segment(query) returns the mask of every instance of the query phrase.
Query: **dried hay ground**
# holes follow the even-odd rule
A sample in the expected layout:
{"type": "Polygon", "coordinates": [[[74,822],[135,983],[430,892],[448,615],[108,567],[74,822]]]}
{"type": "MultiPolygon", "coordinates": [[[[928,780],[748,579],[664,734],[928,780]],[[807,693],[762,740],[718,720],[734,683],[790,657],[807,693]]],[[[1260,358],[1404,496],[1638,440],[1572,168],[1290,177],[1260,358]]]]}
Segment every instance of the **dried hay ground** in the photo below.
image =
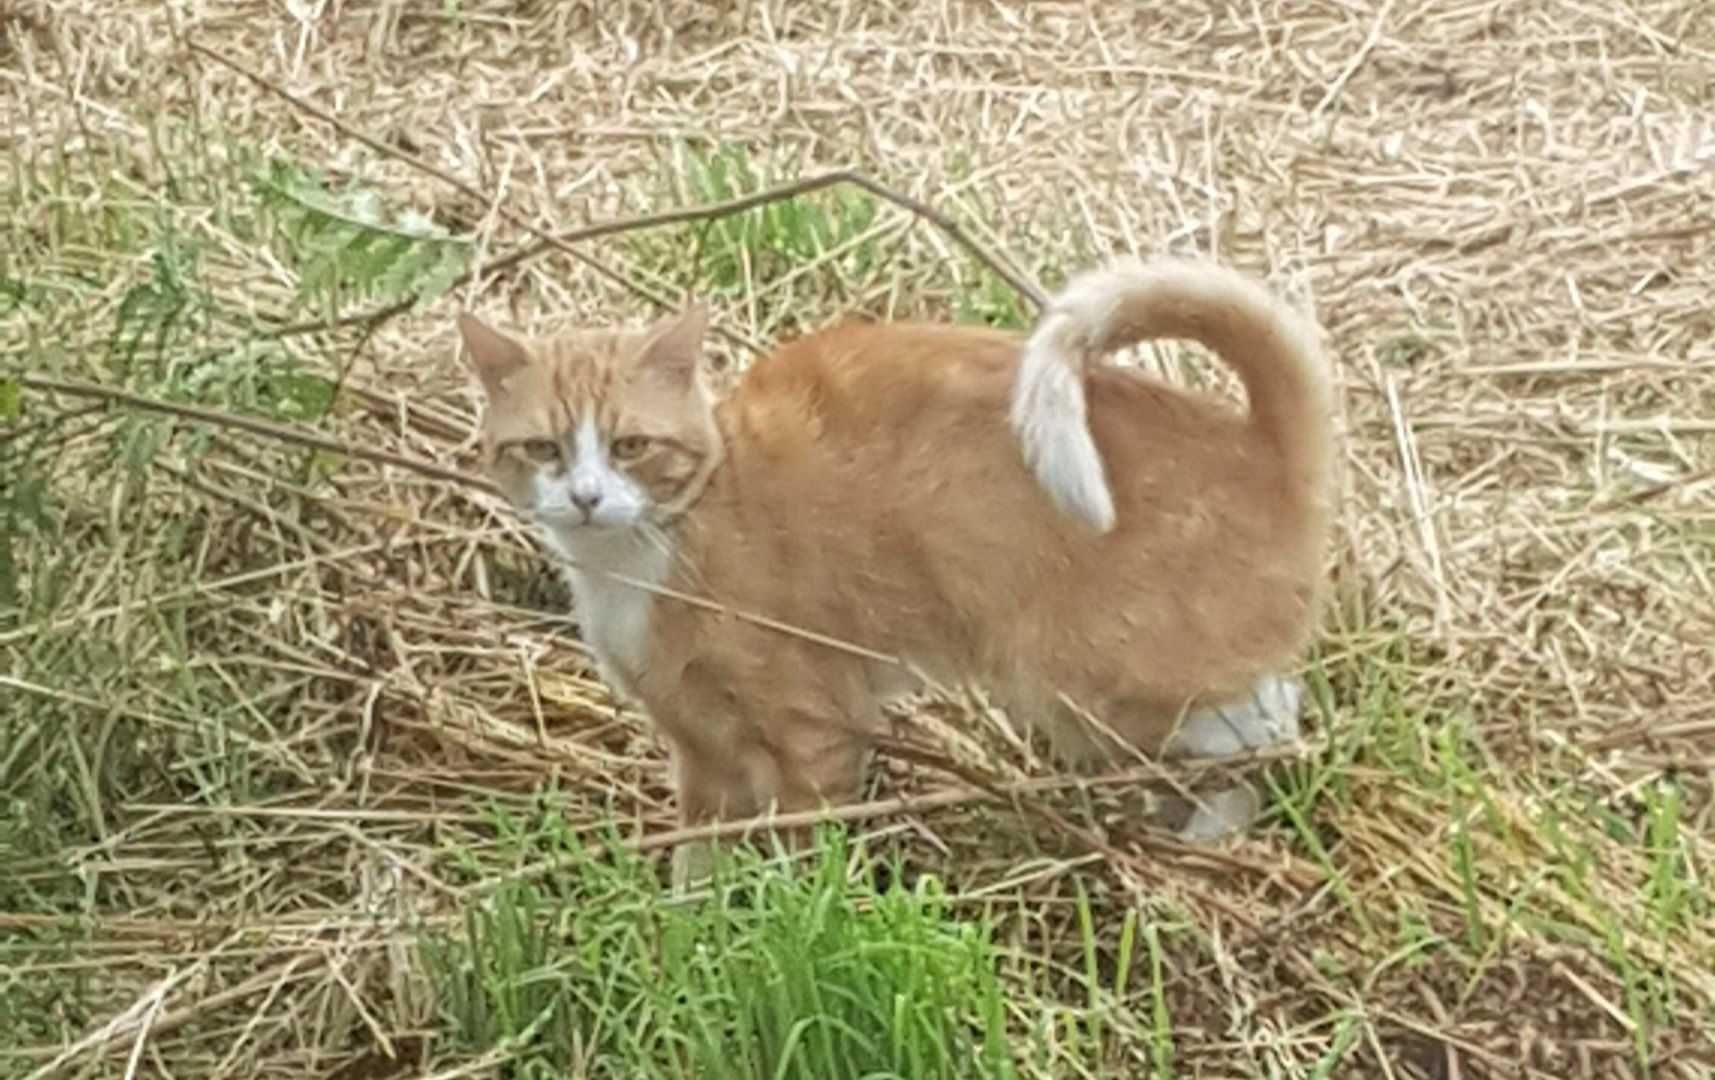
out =
{"type": "MultiPolygon", "coordinates": [[[[730,357],[846,310],[1019,321],[1030,308],[941,232],[884,202],[826,254],[795,252],[793,219],[751,232],[625,232],[512,261],[423,309],[351,319],[389,305],[319,282],[250,177],[263,157],[362,181],[392,216],[410,209],[473,241],[483,265],[555,232],[718,198],[721,144],[780,177],[850,166],[949,215],[1046,286],[1104,251],[1202,250],[1264,275],[1314,309],[1333,342],[1345,391],[1348,491],[1334,567],[1341,593],[1317,659],[1316,743],[1279,768],[1276,821],[1243,841],[1201,851],[1162,842],[1113,809],[1110,787],[1017,786],[1013,808],[936,796],[964,782],[930,765],[890,765],[863,828],[986,901],[1011,947],[1082,965],[1071,897],[1088,888],[1103,950],[1131,905],[1163,926],[1164,975],[1120,1004],[1170,1016],[1177,1070],[1207,1076],[1702,1076],[1715,1069],[1715,915],[1709,786],[1715,731],[1715,445],[1715,9],[1695,2],[1265,0],[1234,5],[510,3],[141,4],[0,0],[1,349],[6,369],[313,426],[351,447],[466,468],[476,401],[457,364],[450,314],[463,302],[517,319],[641,317],[691,284],[714,291],[730,357]],[[337,378],[331,416],[303,403],[337,378]]],[[[656,836],[672,822],[661,759],[638,717],[614,711],[554,608],[563,602],[520,529],[482,494],[403,469],[28,388],[2,460],[17,605],[0,610],[0,866],[0,1071],[6,1075],[329,1076],[354,1060],[390,1076],[373,1047],[415,1047],[431,1025],[406,940],[474,895],[444,853],[498,851],[484,808],[496,801],[526,815],[548,776],[576,822],[656,836]]],[[[923,713],[964,773],[1012,784],[1047,770],[955,702],[923,713]]],[[[1107,1069],[1144,1075],[1135,1047],[1113,1045],[1107,1069]]]]}

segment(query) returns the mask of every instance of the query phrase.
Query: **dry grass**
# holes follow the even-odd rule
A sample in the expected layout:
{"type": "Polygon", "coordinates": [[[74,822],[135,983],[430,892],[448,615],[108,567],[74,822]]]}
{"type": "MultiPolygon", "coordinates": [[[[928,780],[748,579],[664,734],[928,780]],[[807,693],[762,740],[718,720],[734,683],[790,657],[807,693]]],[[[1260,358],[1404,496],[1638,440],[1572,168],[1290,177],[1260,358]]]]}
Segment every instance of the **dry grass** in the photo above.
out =
{"type": "MultiPolygon", "coordinates": [[[[0,353],[7,368],[290,421],[297,388],[339,386],[321,434],[387,454],[467,467],[476,400],[457,362],[451,313],[463,302],[521,319],[640,317],[687,285],[694,242],[738,367],[758,344],[847,310],[1017,320],[1029,309],[936,230],[885,204],[834,254],[791,260],[772,234],[624,233],[519,259],[419,311],[302,284],[303,267],[245,176],[263,155],[359,179],[394,213],[410,208],[471,239],[481,265],[553,233],[705,199],[688,178],[723,143],[787,173],[851,166],[948,214],[1048,286],[1100,252],[1198,249],[1266,276],[1314,308],[1332,340],[1345,393],[1348,491],[1334,568],[1340,589],[1312,675],[1321,691],[1316,745],[1278,767],[1275,823],[1221,849],[1180,849],[1134,825],[1107,787],[1020,784],[1045,770],[962,702],[926,705],[919,727],[1017,801],[999,809],[937,794],[964,781],[921,763],[889,766],[863,827],[995,918],[1021,986],[1050,960],[1108,968],[1124,909],[1141,908],[1160,932],[1161,971],[1112,1006],[1145,1019],[1111,1034],[1105,1067],[1122,1076],[1162,1068],[1142,1034],[1170,1030],[1173,1068],[1193,1076],[1701,1076],[1715,1074],[1715,915],[1710,787],[1715,735],[1715,307],[1715,10],[1691,0],[1479,2],[1272,0],[1233,5],[629,3],[370,3],[175,5],[0,0],[0,353]],[[127,344],[141,311],[164,336],[127,344]],[[1090,894],[1092,930],[1078,930],[1078,889],[1090,894]]],[[[485,812],[495,802],[525,816],[556,800],[578,828],[655,837],[672,822],[662,760],[640,718],[611,709],[527,536],[482,493],[372,462],[27,389],[1,461],[18,603],[0,610],[0,866],[0,1057],[5,1075],[452,1076],[410,940],[451,919],[515,858],[485,812]]],[[[1029,980],[1048,1013],[1089,1005],[1070,974],[1062,997],[1029,980]]]]}

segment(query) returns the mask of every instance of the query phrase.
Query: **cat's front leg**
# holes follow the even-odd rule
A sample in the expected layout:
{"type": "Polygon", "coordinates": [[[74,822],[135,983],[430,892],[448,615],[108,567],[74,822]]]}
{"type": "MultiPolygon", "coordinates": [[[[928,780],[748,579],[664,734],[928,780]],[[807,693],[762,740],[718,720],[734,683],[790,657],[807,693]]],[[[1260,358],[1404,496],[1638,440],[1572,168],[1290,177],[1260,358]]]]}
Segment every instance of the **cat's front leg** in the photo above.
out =
{"type": "MultiPolygon", "coordinates": [[[[798,815],[849,802],[859,794],[871,743],[868,730],[854,726],[843,711],[776,710],[768,727],[752,729],[752,737],[717,746],[678,745],[674,753],[674,772],[681,824],[688,826],[753,817],[763,814],[798,815]]],[[[675,888],[708,875],[720,853],[722,841],[698,840],[682,843],[674,852],[673,869],[675,888]]],[[[815,831],[812,824],[799,823],[777,827],[762,824],[757,828],[791,852],[809,848],[815,831]]],[[[727,837],[727,844],[741,838],[727,837]]]]}
{"type": "MultiPolygon", "coordinates": [[[[792,710],[776,728],[769,749],[768,789],[762,796],[780,815],[804,815],[850,803],[859,796],[872,746],[874,728],[853,723],[848,711],[830,708],[812,713],[792,710]]],[[[802,823],[773,830],[776,837],[788,851],[801,852],[813,846],[816,824],[802,823]]]]}
{"type": "MultiPolygon", "coordinates": [[[[671,749],[671,768],[678,809],[678,820],[681,828],[691,828],[755,816],[758,808],[752,787],[735,757],[674,740],[671,749]]],[[[713,872],[724,842],[716,837],[681,841],[673,850],[671,871],[672,883],[675,891],[683,891],[690,883],[706,878],[713,872]]]]}

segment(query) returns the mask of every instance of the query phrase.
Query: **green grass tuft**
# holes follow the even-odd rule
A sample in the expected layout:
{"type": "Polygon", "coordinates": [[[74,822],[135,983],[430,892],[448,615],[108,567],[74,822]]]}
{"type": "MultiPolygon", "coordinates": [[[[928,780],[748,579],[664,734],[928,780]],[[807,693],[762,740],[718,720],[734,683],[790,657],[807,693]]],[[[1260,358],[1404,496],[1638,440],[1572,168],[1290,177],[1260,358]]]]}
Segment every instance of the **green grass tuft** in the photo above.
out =
{"type": "MultiPolygon", "coordinates": [[[[811,864],[794,873],[743,851],[725,864],[707,893],[686,901],[663,893],[651,864],[615,845],[595,856],[565,844],[554,870],[538,880],[504,879],[466,910],[462,934],[433,939],[424,947],[448,1031],[470,1053],[506,1047],[519,1076],[555,1076],[571,1061],[573,1075],[714,1080],[927,1080],[1015,1076],[1001,984],[986,923],[954,918],[948,899],[932,877],[880,891],[847,875],[851,852],[840,831],[827,830],[811,864]]],[[[501,832],[521,835],[515,822],[501,832]]],[[[557,833],[551,818],[541,833],[557,833]]]]}

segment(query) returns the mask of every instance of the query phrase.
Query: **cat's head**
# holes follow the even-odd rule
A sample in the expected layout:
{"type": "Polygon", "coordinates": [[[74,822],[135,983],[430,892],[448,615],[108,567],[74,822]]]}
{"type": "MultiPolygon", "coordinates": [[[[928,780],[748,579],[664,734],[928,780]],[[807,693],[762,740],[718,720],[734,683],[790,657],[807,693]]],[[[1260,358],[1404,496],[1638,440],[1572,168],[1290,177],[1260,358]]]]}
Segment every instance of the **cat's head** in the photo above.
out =
{"type": "Polygon", "coordinates": [[[525,516],[565,535],[636,528],[671,520],[695,502],[721,459],[723,448],[700,361],[708,313],[696,304],[639,332],[576,332],[536,341],[513,338],[466,314],[458,322],[471,366],[488,401],[482,420],[483,463],[490,477],[525,516]]]}

